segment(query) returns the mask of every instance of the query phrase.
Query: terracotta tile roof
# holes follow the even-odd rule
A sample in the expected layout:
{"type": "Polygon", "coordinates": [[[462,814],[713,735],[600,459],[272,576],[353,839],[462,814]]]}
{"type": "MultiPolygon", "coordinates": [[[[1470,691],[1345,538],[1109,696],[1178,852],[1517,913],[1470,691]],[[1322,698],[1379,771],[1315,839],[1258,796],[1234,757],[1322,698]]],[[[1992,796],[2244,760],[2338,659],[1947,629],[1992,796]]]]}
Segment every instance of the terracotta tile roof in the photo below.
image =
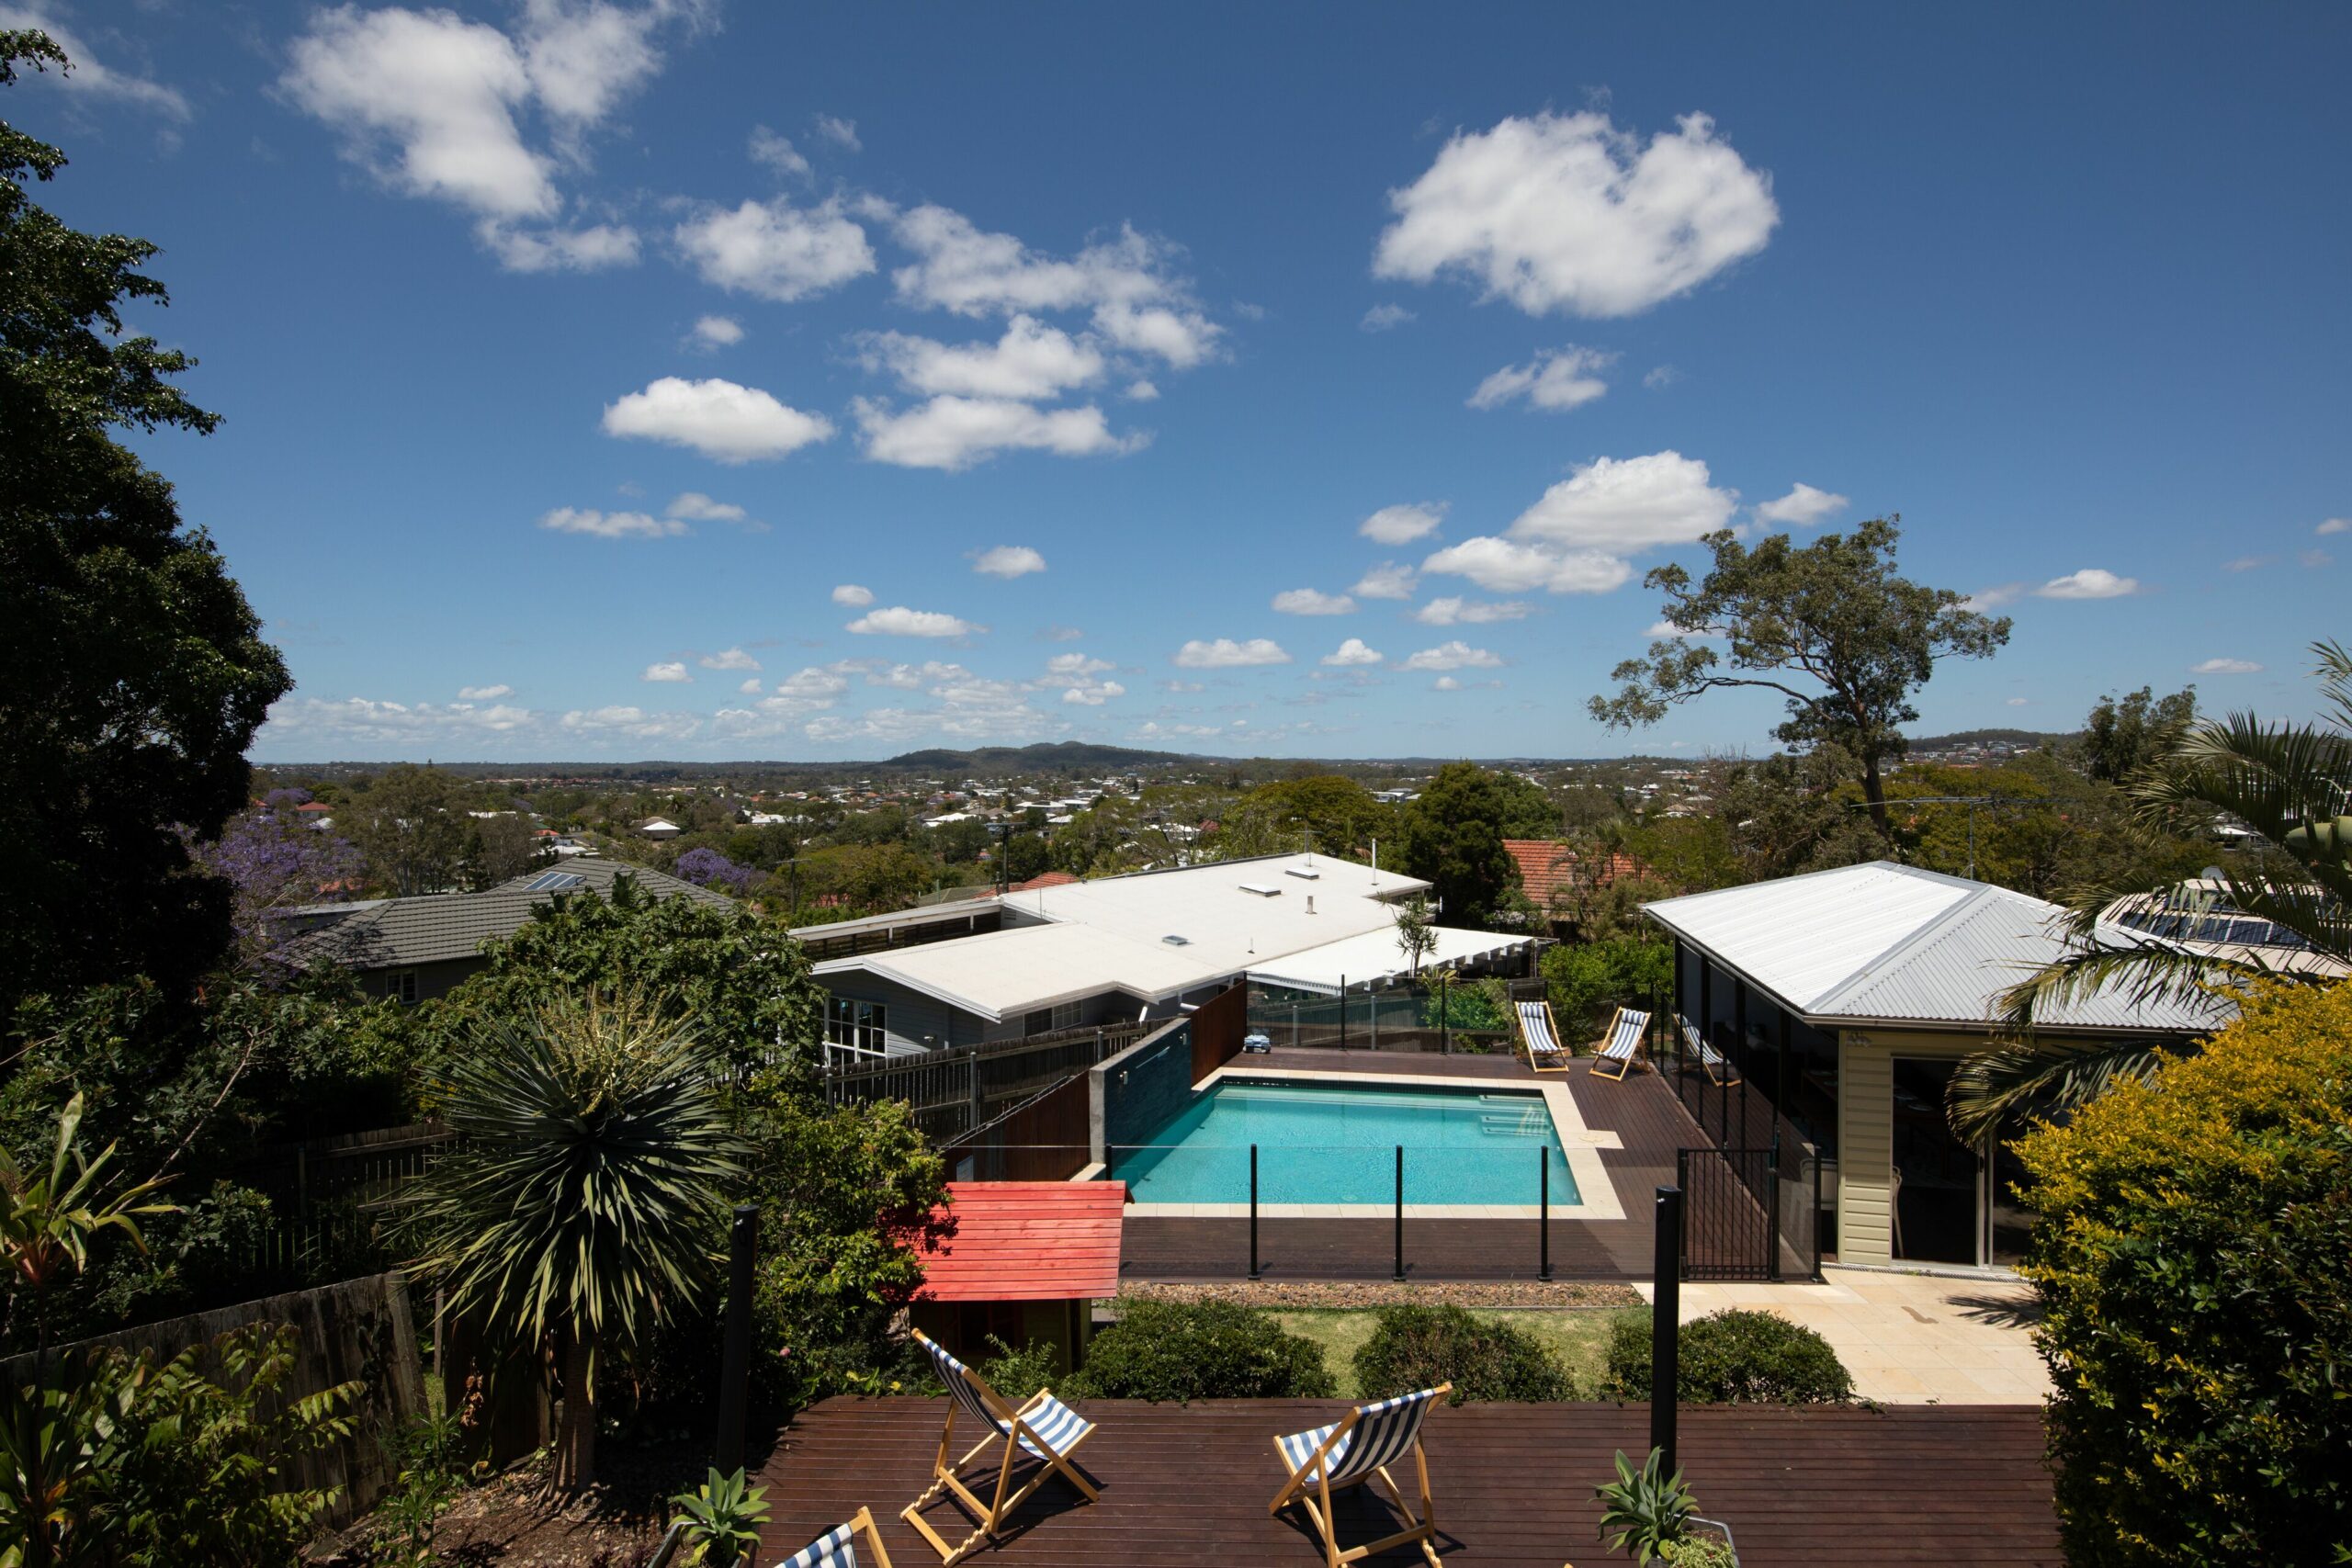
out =
{"type": "Polygon", "coordinates": [[[915,1299],[943,1301],[1035,1301],[1106,1298],[1117,1295],[1125,1184],[1119,1181],[1057,1182],[950,1182],[947,1203],[935,1212],[954,1218],[956,1232],[922,1258],[926,1280],[915,1299]]]}
{"type": "Polygon", "coordinates": [[[1623,877],[1648,875],[1646,866],[1624,852],[1611,852],[1604,861],[1598,857],[1580,857],[1566,844],[1556,840],[1506,839],[1503,844],[1518,864],[1526,896],[1539,907],[1547,906],[1553,895],[1589,877],[1599,886],[1607,886],[1623,877]]]}
{"type": "Polygon", "coordinates": [[[1014,885],[1011,890],[1016,892],[1076,884],[1081,879],[1071,874],[1059,871],[1049,871],[1029,880],[1014,885]]]}

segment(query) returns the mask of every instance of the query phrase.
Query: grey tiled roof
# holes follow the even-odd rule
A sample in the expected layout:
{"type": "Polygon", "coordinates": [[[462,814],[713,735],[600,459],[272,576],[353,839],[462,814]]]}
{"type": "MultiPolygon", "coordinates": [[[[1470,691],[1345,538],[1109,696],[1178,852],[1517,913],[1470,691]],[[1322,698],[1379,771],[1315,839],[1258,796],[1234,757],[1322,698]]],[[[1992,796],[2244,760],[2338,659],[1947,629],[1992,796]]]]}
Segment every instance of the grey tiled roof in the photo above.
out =
{"type": "Polygon", "coordinates": [[[546,870],[532,872],[480,893],[438,894],[385,899],[353,905],[340,917],[307,931],[290,943],[287,954],[297,964],[326,962],[360,971],[401,968],[475,956],[485,940],[510,938],[536,911],[561,892],[592,892],[608,897],[617,877],[632,878],[639,892],[661,900],[682,896],[713,908],[732,908],[735,903],[725,896],[650,869],[599,858],[579,857],[546,870]],[[577,875],[582,880],[560,889],[529,891],[526,885],[546,876],[548,870],[577,875]]]}

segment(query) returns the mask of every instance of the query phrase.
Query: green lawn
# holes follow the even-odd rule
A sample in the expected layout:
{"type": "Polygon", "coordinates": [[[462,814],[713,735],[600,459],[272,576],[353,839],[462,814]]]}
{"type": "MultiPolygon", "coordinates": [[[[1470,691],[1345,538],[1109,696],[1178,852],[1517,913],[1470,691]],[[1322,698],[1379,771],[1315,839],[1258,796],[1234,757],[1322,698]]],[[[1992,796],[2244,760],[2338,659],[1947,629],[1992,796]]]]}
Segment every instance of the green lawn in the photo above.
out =
{"type": "MultiPolygon", "coordinates": [[[[1476,1316],[1504,1319],[1537,1338],[1571,1374],[1579,1398],[1594,1397],[1600,1380],[1611,1323],[1619,1316],[1633,1315],[1646,1321],[1648,1308],[1566,1310],[1470,1309],[1476,1316]]],[[[1371,1337],[1376,1315],[1374,1309],[1353,1310],[1269,1310],[1268,1314],[1287,1331],[1320,1345],[1342,1398],[1360,1398],[1353,1365],[1354,1353],[1371,1337]]]]}

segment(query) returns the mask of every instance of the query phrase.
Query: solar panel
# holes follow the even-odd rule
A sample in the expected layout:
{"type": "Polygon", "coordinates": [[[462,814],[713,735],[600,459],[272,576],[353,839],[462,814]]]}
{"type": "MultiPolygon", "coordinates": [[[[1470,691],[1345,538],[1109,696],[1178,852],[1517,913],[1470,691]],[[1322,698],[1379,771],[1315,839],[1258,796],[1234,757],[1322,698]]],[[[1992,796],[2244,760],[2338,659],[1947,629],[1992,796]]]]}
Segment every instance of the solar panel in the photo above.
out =
{"type": "Polygon", "coordinates": [[[549,871],[542,873],[525,885],[525,891],[551,893],[567,891],[585,886],[587,879],[580,874],[562,871],[549,871]]]}

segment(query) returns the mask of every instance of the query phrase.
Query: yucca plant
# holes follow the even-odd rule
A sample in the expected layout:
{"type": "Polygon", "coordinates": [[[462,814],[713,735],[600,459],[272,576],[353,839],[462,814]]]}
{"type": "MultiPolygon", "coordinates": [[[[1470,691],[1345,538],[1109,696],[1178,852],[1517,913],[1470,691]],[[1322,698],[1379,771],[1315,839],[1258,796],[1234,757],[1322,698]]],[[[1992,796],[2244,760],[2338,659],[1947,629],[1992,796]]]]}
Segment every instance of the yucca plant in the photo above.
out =
{"type": "Polygon", "coordinates": [[[422,1243],[418,1271],[445,1284],[452,1312],[481,1314],[492,1334],[556,1351],[561,1369],[563,1402],[552,1480],[558,1490],[579,1490],[594,1480],[598,1363],[695,1303],[709,1287],[727,1197],[741,1182],[741,1146],[718,1092],[716,1056],[674,1012],[639,996],[596,992],[560,998],[515,1016],[485,1021],[470,1033],[443,1087],[442,1115],[455,1137],[453,1151],[427,1177],[412,1223],[422,1243]]]}
{"type": "Polygon", "coordinates": [[[2100,923],[2099,914],[2122,895],[2153,891],[2138,886],[2086,886],[2066,897],[2074,951],[2024,977],[2002,998],[2008,1042],[1963,1061],[1949,1086],[1950,1120],[1960,1137],[1973,1143],[2015,1118],[2054,1116],[2089,1101],[2117,1081],[2150,1078],[2159,1058],[2145,1043],[2086,1043],[2036,1035],[2036,1018],[2109,987],[2134,1004],[2172,1002],[2264,983],[2291,986],[2334,986],[2352,959],[2352,817],[2345,814],[2352,773],[2352,655],[2335,641],[2312,644],[2324,719],[2312,725],[2267,724],[2247,712],[2191,726],[2151,768],[2123,784],[2149,824],[2230,819],[2252,829],[2274,847],[2226,869],[2215,902],[2283,928],[2307,946],[2310,958],[2287,964],[2257,950],[2199,951],[2146,932],[2121,933],[2100,923]]]}
{"type": "Polygon", "coordinates": [[[1631,1552],[1641,1565],[1668,1554],[1672,1546],[1682,1540],[1698,1505],[1679,1469],[1669,1476],[1663,1473],[1664,1451],[1654,1447],[1637,1471],[1622,1450],[1613,1456],[1617,1479],[1594,1489],[1596,1498],[1603,1505],[1599,1532],[1611,1550],[1631,1552]]]}
{"type": "Polygon", "coordinates": [[[671,1500],[681,1511],[672,1525],[684,1528],[684,1540],[693,1551],[689,1562],[712,1564],[712,1568],[730,1568],[759,1543],[759,1527],[771,1517],[764,1486],[748,1485],[745,1472],[741,1468],[724,1475],[713,1466],[705,1483],[694,1493],[678,1495],[671,1500]]]}

